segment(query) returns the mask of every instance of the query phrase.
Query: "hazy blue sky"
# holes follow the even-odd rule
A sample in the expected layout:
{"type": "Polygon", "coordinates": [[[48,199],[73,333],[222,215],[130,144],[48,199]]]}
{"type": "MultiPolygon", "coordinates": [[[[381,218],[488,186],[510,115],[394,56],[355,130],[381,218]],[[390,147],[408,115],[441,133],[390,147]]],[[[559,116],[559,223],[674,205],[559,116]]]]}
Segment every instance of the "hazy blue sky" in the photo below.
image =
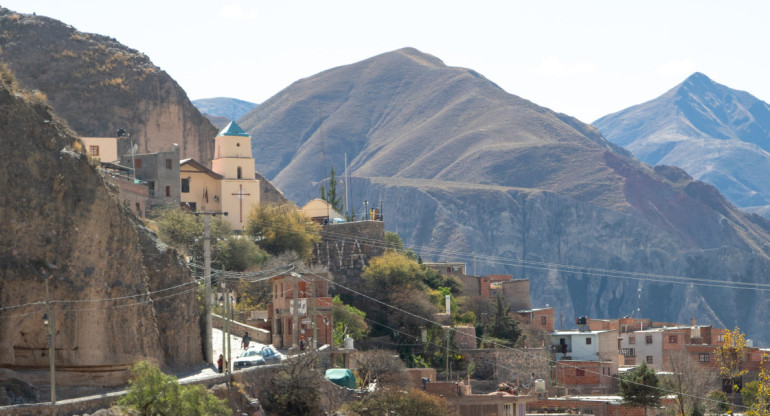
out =
{"type": "Polygon", "coordinates": [[[409,46],[438,57],[448,65],[473,68],[509,92],[586,122],[660,95],[697,70],[730,87],[747,91],[765,101],[770,101],[770,23],[770,1],[654,1],[485,1],[405,1],[325,0],[218,1],[206,0],[172,1],[0,0],[1,6],[20,12],[49,16],[83,31],[104,34],[144,53],[181,84],[191,99],[226,96],[260,103],[297,80],[327,69],[363,60],[374,55],[409,46]]]}

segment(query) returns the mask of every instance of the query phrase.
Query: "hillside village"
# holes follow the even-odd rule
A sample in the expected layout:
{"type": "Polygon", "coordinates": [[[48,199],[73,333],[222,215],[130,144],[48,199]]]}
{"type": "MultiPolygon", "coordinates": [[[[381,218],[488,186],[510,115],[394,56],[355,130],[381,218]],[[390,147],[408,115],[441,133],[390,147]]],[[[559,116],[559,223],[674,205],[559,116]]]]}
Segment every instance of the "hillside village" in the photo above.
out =
{"type": "MultiPolygon", "coordinates": [[[[660,406],[652,409],[628,406],[617,392],[622,375],[643,362],[665,381],[683,370],[683,359],[689,363],[685,369],[703,380],[697,395],[723,391],[734,405],[741,405],[740,394],[733,394],[733,383],[739,387],[758,377],[767,350],[755,347],[749,341],[741,352],[741,367],[748,372],[732,382],[721,379],[717,357],[728,329],[699,324],[693,319],[688,323],[655,322],[641,317],[620,317],[612,319],[578,318],[573,324],[554,314],[554,306],[531,307],[542,302],[530,298],[530,281],[509,275],[476,276],[468,271],[465,262],[424,263],[420,266],[461,281],[456,293],[447,296],[446,309],[424,317],[426,328],[435,323],[452,339],[447,346],[455,358],[444,368],[407,368],[413,387],[446,399],[459,414],[514,415],[575,412],[603,415],[641,415],[651,411],[661,415],[679,406],[675,384],[666,384],[660,406]],[[458,312],[449,307],[449,298],[500,302],[525,335],[516,344],[484,339],[473,322],[459,323],[453,318],[458,312]]],[[[302,275],[292,272],[271,277],[272,301],[265,311],[252,311],[243,322],[228,322],[232,335],[248,334],[257,343],[272,345],[289,355],[304,351],[319,353],[323,368],[342,366],[356,370],[356,348],[353,341],[334,346],[331,329],[335,328],[332,297],[334,293],[353,296],[371,259],[393,249],[387,245],[384,226],[386,219],[377,207],[350,223],[328,202],[317,198],[298,210],[321,229],[321,240],[316,243],[311,263],[326,269],[327,273],[302,275]],[[294,301],[301,306],[294,312],[294,301]]],[[[233,121],[215,137],[215,155],[210,168],[192,159],[179,159],[178,147],[152,154],[120,153],[119,148],[129,148],[125,130],[110,138],[81,138],[88,155],[100,162],[100,173],[116,187],[117,198],[138,217],[152,216],[152,209],[164,206],[178,206],[189,213],[230,211],[225,221],[235,230],[244,231],[244,213],[259,205],[274,188],[261,186],[250,158],[250,137],[233,121]]],[[[392,349],[401,342],[394,332],[388,336],[355,341],[366,348],[392,349]]],[[[409,341],[415,351],[431,346],[423,334],[423,340],[409,341]]],[[[215,314],[214,327],[222,329],[226,321],[215,314]]],[[[223,295],[215,286],[213,300],[223,295]]],[[[215,365],[215,354],[206,360],[215,365]]],[[[711,403],[698,404],[710,409],[711,403]]]]}
{"type": "MultiPolygon", "coordinates": [[[[546,415],[585,414],[599,416],[766,414],[770,404],[766,280],[770,268],[770,220],[739,210],[715,188],[679,166],[650,166],[602,136],[597,128],[509,93],[471,69],[448,66],[437,57],[407,47],[301,79],[236,119],[198,112],[177,83],[143,54],[105,36],[86,33],[47,17],[0,9],[0,190],[0,415],[246,414],[251,415],[546,415]]],[[[696,105],[704,93],[715,113],[726,104],[711,99],[715,91],[731,92],[697,72],[675,90],[696,105]]],[[[604,119],[603,130],[623,138],[633,111],[604,119]]],[[[767,122],[768,105],[739,93],[760,122],[767,122]]],[[[757,195],[743,205],[760,214],[768,209],[757,195]]],[[[744,126],[759,143],[770,130],[744,126]]],[[[739,121],[752,119],[739,107],[739,121]]]]}

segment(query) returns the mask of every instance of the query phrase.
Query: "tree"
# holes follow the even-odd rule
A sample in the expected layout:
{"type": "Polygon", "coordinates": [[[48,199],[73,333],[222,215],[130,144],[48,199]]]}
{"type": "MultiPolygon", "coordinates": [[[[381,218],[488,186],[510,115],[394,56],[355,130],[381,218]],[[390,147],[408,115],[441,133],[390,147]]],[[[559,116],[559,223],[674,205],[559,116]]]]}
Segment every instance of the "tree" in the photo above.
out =
{"type": "MultiPolygon", "coordinates": [[[[204,224],[202,218],[191,213],[185,212],[178,208],[165,207],[153,210],[153,214],[156,218],[159,238],[165,243],[196,259],[203,259],[203,244],[204,224]]],[[[214,217],[211,222],[210,236],[212,242],[223,240],[232,234],[229,224],[220,217],[214,217]]],[[[215,250],[212,258],[217,256],[215,250]]],[[[212,248],[217,245],[212,244],[212,248]]]]}
{"type": "Polygon", "coordinates": [[[285,363],[280,370],[271,379],[268,388],[260,392],[259,399],[266,411],[273,415],[285,416],[294,415],[312,415],[320,413],[321,405],[321,384],[325,381],[323,376],[317,369],[317,355],[300,355],[285,363]]]}
{"type": "Polygon", "coordinates": [[[352,306],[344,304],[338,294],[332,299],[333,309],[334,332],[333,333],[335,345],[342,345],[344,339],[346,335],[357,341],[366,337],[369,331],[369,326],[365,320],[366,313],[352,306]]]}
{"type": "Polygon", "coordinates": [[[377,416],[394,414],[399,415],[422,416],[447,415],[457,415],[455,408],[445,399],[414,389],[404,391],[400,389],[384,389],[365,396],[361,399],[345,404],[339,411],[340,415],[351,416],[377,416]]]}
{"type": "Polygon", "coordinates": [[[763,359],[762,368],[756,381],[748,384],[741,392],[746,406],[750,407],[750,410],[747,412],[749,416],[765,416],[770,415],[770,372],[766,367],[763,359]],[[747,391],[748,395],[743,392],[753,384],[755,385],[748,389],[754,391],[747,391]]]}
{"type": "Polygon", "coordinates": [[[384,350],[369,350],[355,353],[355,361],[357,365],[357,375],[362,387],[367,387],[371,382],[376,382],[378,387],[393,387],[397,388],[402,387],[409,382],[408,376],[405,372],[405,365],[396,352],[384,350]]]}
{"type": "Polygon", "coordinates": [[[250,268],[254,267],[265,262],[269,255],[264,251],[251,239],[240,236],[230,236],[217,243],[217,249],[218,255],[216,259],[213,263],[214,267],[229,271],[245,271],[250,268]]]}
{"type": "Polygon", "coordinates": [[[710,390],[716,382],[716,378],[713,371],[698,364],[686,351],[681,350],[669,352],[666,356],[672,374],[663,380],[663,385],[669,390],[675,392],[680,415],[684,416],[690,413],[696,412],[704,410],[703,398],[710,390]]]}
{"type": "Polygon", "coordinates": [[[714,353],[719,370],[720,376],[732,385],[733,391],[737,391],[738,387],[736,381],[749,370],[742,369],[742,363],[745,352],[745,333],[744,335],[736,325],[734,331],[726,330],[724,337],[724,342],[715,349],[714,353]]]}
{"type": "Polygon", "coordinates": [[[310,258],[316,243],[320,242],[320,236],[317,225],[311,221],[293,206],[287,204],[282,206],[272,205],[261,205],[253,209],[250,213],[247,221],[246,232],[250,236],[254,237],[258,246],[269,253],[275,255],[294,250],[303,259],[310,258]]]}
{"type": "Polygon", "coordinates": [[[325,189],[323,182],[321,185],[320,198],[329,203],[335,211],[340,212],[342,211],[341,196],[337,192],[337,184],[336,173],[332,164],[330,172],[330,176],[328,184],[328,189],[325,189]]]}
{"type": "Polygon", "coordinates": [[[495,338],[506,340],[512,344],[516,342],[521,333],[517,323],[510,313],[511,305],[505,306],[503,302],[502,297],[498,295],[494,315],[489,323],[484,328],[484,335],[488,335],[495,338]]]}
{"type": "Polygon", "coordinates": [[[180,385],[175,377],[162,373],[158,367],[146,361],[141,361],[134,365],[131,371],[131,377],[126,395],[118,402],[119,406],[130,408],[140,416],[150,416],[161,415],[168,416],[205,415],[232,415],[232,410],[227,407],[226,400],[218,399],[207,391],[200,385],[180,385]]]}
{"type": "Polygon", "coordinates": [[[659,389],[659,381],[653,369],[647,367],[646,363],[643,362],[634,369],[620,376],[620,394],[623,399],[624,404],[635,407],[644,407],[646,412],[646,407],[655,407],[660,406],[660,400],[663,395],[663,390],[659,389]]]}

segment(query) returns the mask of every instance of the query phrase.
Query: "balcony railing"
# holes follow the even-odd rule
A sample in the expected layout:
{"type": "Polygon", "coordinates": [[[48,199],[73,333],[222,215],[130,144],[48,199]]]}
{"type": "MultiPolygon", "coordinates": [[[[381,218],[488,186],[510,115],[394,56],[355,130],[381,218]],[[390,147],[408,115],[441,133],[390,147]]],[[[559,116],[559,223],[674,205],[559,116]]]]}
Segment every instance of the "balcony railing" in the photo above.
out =
{"type": "Polygon", "coordinates": [[[635,357],[635,349],[633,348],[620,348],[618,351],[619,354],[628,357],[635,357]]]}

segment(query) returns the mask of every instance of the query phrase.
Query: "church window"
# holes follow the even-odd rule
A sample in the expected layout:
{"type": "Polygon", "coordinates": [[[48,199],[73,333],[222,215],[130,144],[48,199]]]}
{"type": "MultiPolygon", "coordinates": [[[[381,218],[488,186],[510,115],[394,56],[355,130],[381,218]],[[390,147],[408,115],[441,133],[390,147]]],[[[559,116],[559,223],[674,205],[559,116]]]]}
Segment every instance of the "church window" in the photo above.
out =
{"type": "Polygon", "coordinates": [[[168,169],[172,169],[172,159],[165,159],[166,167],[168,169]]]}
{"type": "Polygon", "coordinates": [[[237,168],[237,179],[242,179],[242,169],[239,165],[237,168]]]}
{"type": "Polygon", "coordinates": [[[181,192],[184,193],[189,193],[190,178],[183,178],[181,181],[181,192]]]}
{"type": "Polygon", "coordinates": [[[92,156],[99,156],[99,146],[97,145],[92,145],[90,146],[89,147],[89,154],[92,156]]]}

